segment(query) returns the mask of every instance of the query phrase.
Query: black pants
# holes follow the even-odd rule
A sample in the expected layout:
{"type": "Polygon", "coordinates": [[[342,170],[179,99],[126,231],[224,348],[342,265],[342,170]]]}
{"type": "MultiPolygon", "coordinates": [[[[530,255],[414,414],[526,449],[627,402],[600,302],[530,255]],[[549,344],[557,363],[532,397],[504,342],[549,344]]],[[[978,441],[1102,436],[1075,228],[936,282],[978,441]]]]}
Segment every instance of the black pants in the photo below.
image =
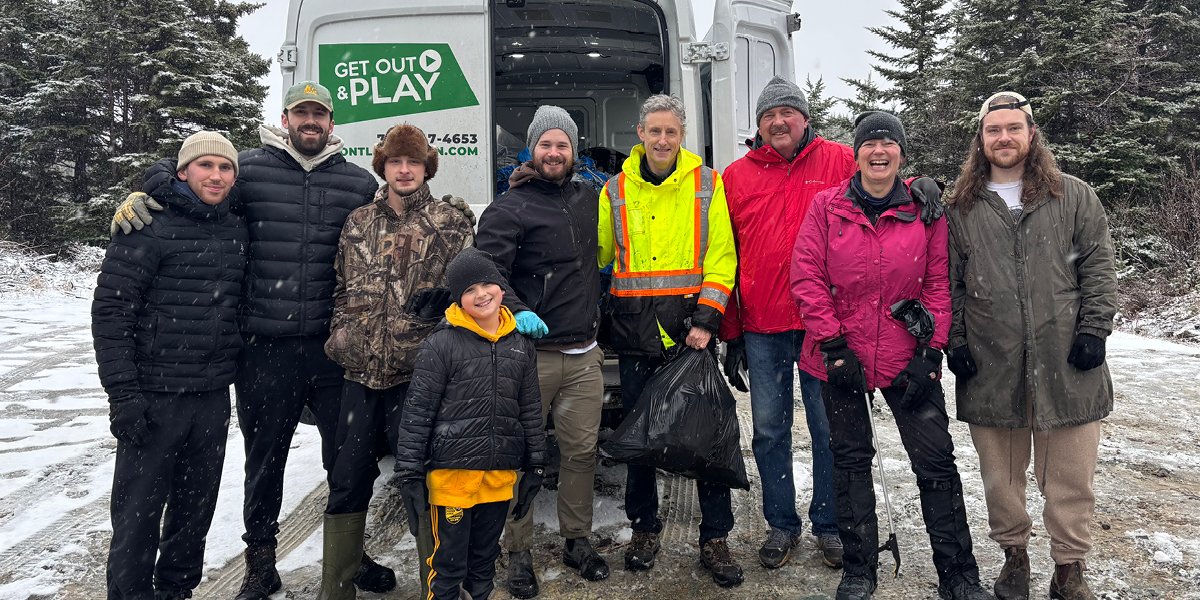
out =
{"type": "Polygon", "coordinates": [[[336,434],[336,454],[330,476],[330,490],[326,512],[330,514],[346,514],[367,511],[372,494],[374,481],[380,473],[378,463],[380,458],[393,452],[403,403],[408,387],[407,383],[381,390],[371,389],[357,382],[346,380],[343,385],[340,406],[341,411],[336,434]]]}
{"type": "Polygon", "coordinates": [[[192,590],[200,583],[206,538],[215,510],[229,428],[230,400],[228,388],[206,392],[177,394],[142,393],[148,403],[149,437],[141,447],[118,441],[110,509],[113,530],[106,572],[109,600],[154,598],[155,590],[192,590]]]}
{"type": "Polygon", "coordinates": [[[246,472],[243,516],[246,530],[242,537],[247,544],[275,546],[282,495],[284,471],[292,438],[304,407],[308,406],[316,418],[322,442],[322,463],[327,472],[332,468],[335,451],[334,443],[338,419],[343,370],[325,356],[323,347],[326,337],[322,336],[276,338],[247,335],[240,357],[236,384],[238,417],[245,444],[246,472]]]}
{"type": "MultiPolygon", "coordinates": [[[[626,513],[634,532],[660,533],[663,525],[657,515],[659,501],[655,468],[630,464],[627,467],[627,482],[625,496],[626,513]]],[[[699,529],[699,542],[701,546],[711,540],[726,537],[734,525],[731,501],[731,489],[726,485],[696,480],[697,490],[702,517],[699,529]]],[[[623,407],[623,415],[627,417],[633,409],[647,382],[663,362],[662,358],[626,355],[620,355],[619,360],[619,370],[623,407]]]]}
{"type": "Polygon", "coordinates": [[[427,559],[431,568],[429,590],[435,600],[458,600],[460,586],[475,600],[486,600],[494,589],[495,563],[500,553],[499,541],[508,511],[509,501],[476,504],[466,509],[438,506],[431,506],[432,531],[434,544],[432,556],[427,559]]]}

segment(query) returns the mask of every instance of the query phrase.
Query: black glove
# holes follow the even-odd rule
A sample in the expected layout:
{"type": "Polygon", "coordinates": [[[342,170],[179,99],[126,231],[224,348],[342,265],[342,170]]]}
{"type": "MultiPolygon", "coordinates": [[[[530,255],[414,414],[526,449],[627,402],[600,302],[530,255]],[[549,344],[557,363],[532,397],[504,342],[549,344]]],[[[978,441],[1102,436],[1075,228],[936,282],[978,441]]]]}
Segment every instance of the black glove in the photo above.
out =
{"type": "Polygon", "coordinates": [[[861,363],[853,351],[849,348],[844,336],[839,336],[820,344],[820,349],[823,353],[828,383],[834,387],[854,392],[865,392],[866,385],[862,375],[862,367],[861,363]]]}
{"type": "Polygon", "coordinates": [[[921,204],[920,215],[921,221],[927,225],[932,223],[942,216],[944,212],[944,204],[941,199],[942,191],[942,184],[929,177],[919,177],[910,183],[909,190],[913,198],[921,204]]]}
{"type": "Polygon", "coordinates": [[[749,389],[745,380],[742,376],[742,372],[747,370],[747,358],[744,338],[740,337],[726,341],[726,353],[724,361],[724,373],[732,387],[742,392],[748,392],[749,389]]]}
{"type": "Polygon", "coordinates": [[[967,379],[977,374],[978,369],[968,346],[964,344],[955,348],[948,350],[947,355],[947,364],[949,369],[958,379],[967,379]]]}
{"type": "Polygon", "coordinates": [[[415,538],[418,534],[418,528],[421,515],[425,512],[428,502],[428,498],[425,477],[420,475],[409,473],[398,473],[393,477],[393,481],[398,483],[399,491],[406,512],[410,532],[415,538]]]}
{"type": "Polygon", "coordinates": [[[440,319],[451,303],[450,293],[447,288],[440,287],[426,288],[418,290],[411,295],[404,307],[405,312],[419,319],[430,320],[440,319]]]}
{"type": "Polygon", "coordinates": [[[1074,365],[1077,369],[1085,371],[1093,369],[1103,364],[1105,357],[1105,347],[1106,343],[1104,339],[1087,333],[1078,333],[1075,338],[1067,359],[1070,364],[1074,365]]]}
{"type": "Polygon", "coordinates": [[[144,398],[139,395],[126,400],[114,401],[110,403],[110,430],[114,437],[133,446],[142,446],[150,436],[149,423],[147,416],[148,404],[144,398]]]}
{"type": "Polygon", "coordinates": [[[527,470],[523,473],[517,487],[516,501],[512,511],[512,515],[515,520],[521,519],[527,514],[531,507],[534,498],[541,490],[544,478],[544,469],[540,467],[527,470]]]}
{"type": "Polygon", "coordinates": [[[912,410],[925,402],[936,389],[940,388],[941,363],[943,355],[940,351],[924,346],[918,346],[915,353],[904,370],[893,379],[892,386],[904,389],[904,393],[900,401],[901,409],[912,410]]]}

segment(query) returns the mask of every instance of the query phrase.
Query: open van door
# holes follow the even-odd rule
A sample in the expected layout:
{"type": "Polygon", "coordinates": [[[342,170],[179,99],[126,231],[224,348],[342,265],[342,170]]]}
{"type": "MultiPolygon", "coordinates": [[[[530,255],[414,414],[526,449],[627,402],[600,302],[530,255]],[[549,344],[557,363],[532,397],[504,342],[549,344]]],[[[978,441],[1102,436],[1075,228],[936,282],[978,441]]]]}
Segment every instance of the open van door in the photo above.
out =
{"type": "Polygon", "coordinates": [[[491,175],[494,138],[491,115],[491,48],[486,42],[491,36],[489,0],[291,0],[285,41],[279,55],[285,88],[299,81],[316,80],[331,90],[334,108],[334,133],[343,139],[345,158],[370,170],[374,147],[389,127],[405,121],[422,129],[440,153],[438,171],[431,187],[436,195],[450,193],[464,197],[478,212],[492,199],[491,175]]]}
{"type": "Polygon", "coordinates": [[[712,61],[710,98],[712,119],[712,149],[713,167],[721,171],[748,151],[745,142],[756,134],[755,112],[758,96],[772,77],[778,75],[793,81],[795,74],[791,34],[800,27],[800,16],[791,12],[792,0],[716,0],[713,25],[705,44],[695,45],[697,52],[692,52],[693,60],[706,58],[712,61]]]}

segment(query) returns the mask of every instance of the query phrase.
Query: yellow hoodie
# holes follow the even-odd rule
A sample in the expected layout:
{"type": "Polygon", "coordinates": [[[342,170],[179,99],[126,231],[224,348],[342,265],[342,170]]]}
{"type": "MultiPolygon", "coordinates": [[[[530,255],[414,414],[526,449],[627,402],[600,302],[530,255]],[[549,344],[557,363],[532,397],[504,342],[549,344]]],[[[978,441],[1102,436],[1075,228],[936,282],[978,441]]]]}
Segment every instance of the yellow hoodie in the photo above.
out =
{"type": "MultiPolygon", "coordinates": [[[[517,470],[490,470],[436,469],[426,474],[430,505],[469,508],[479,504],[512,500],[514,486],[517,480],[517,470]]],[[[446,320],[453,326],[468,330],[493,343],[515,331],[515,320],[508,308],[501,306],[500,311],[500,326],[495,334],[490,333],[480,327],[477,322],[460,307],[458,303],[454,303],[445,312],[446,320]]]]}

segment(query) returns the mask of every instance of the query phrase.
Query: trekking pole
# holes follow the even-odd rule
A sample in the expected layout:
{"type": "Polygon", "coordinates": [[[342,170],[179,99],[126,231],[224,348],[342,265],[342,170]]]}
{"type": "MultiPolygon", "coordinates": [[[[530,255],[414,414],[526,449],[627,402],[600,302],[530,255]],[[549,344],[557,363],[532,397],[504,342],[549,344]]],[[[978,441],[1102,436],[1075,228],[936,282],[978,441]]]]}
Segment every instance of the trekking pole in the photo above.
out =
{"type": "Polygon", "coordinates": [[[889,529],[889,535],[887,541],[876,550],[877,554],[889,549],[894,559],[894,578],[898,578],[901,564],[901,559],[893,519],[893,513],[888,488],[886,473],[883,466],[883,458],[879,443],[879,438],[873,414],[873,390],[866,390],[865,373],[860,369],[860,375],[864,390],[864,397],[866,402],[873,443],[883,494],[889,529]]]}

